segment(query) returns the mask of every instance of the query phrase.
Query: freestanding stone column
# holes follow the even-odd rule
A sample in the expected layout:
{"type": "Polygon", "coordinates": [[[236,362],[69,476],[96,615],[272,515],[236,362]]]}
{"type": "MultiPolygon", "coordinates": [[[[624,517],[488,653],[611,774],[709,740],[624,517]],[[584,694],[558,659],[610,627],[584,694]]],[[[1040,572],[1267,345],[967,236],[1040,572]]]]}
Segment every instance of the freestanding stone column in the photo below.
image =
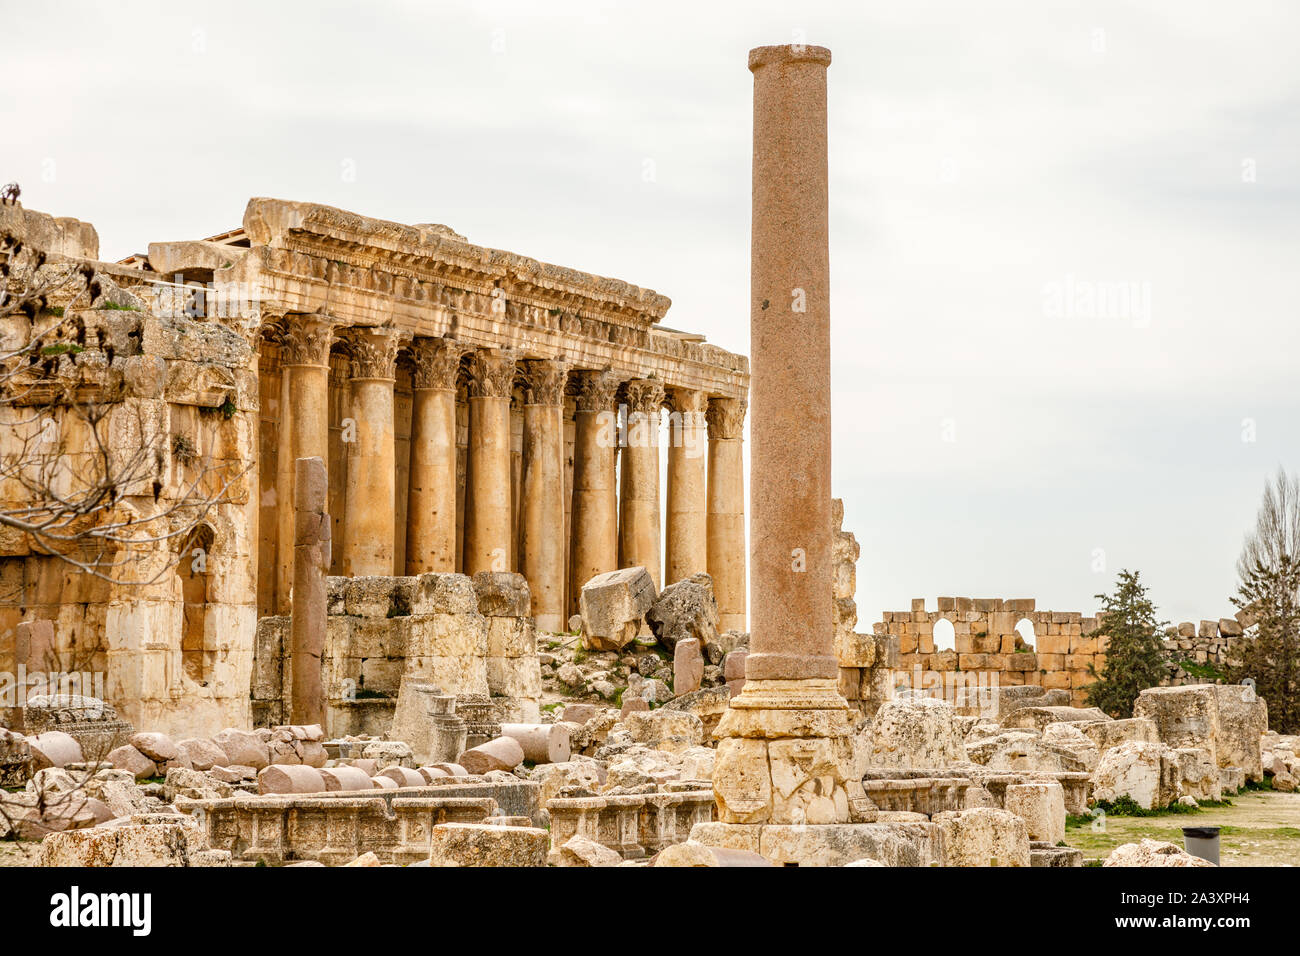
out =
{"type": "Polygon", "coordinates": [[[824,48],[799,45],[763,47],[751,51],[749,62],[755,83],[751,289],[751,639],[744,687],[721,720],[714,783],[721,822],[728,824],[834,824],[870,818],[871,808],[853,765],[850,710],[838,691],[832,613],[830,451],[830,371],[826,92],[826,71],[831,53],[824,48]]]}
{"type": "Polygon", "coordinates": [[[533,614],[537,628],[553,632],[565,631],[565,583],[566,542],[564,536],[564,439],[563,404],[567,371],[564,361],[536,360],[525,363],[526,399],[523,411],[522,497],[519,541],[521,570],[531,589],[533,614]]]}
{"type": "Polygon", "coordinates": [[[663,585],[660,545],[659,462],[660,411],[666,394],[662,383],[654,379],[636,379],[627,382],[627,440],[622,455],[619,526],[619,562],[621,567],[646,567],[658,591],[663,585]]]}
{"type": "Polygon", "coordinates": [[[295,509],[293,597],[291,617],[291,670],[292,676],[290,722],[296,725],[325,724],[325,696],[323,691],[321,661],[327,621],[327,577],[331,560],[331,523],[327,508],[327,477],[324,459],[320,457],[298,458],[295,463],[295,509]]]}
{"type": "Polygon", "coordinates": [[[450,340],[418,338],[411,348],[414,365],[411,451],[409,475],[405,574],[412,575],[428,572],[452,572],[456,571],[457,491],[456,399],[456,377],[461,357],[469,349],[450,340]]]}
{"type": "Polygon", "coordinates": [[[510,407],[517,355],[514,351],[478,349],[471,359],[470,407],[463,559],[465,573],[471,575],[483,571],[509,571],[514,569],[512,505],[511,433],[510,407]]]}
{"type": "Polygon", "coordinates": [[[285,316],[283,333],[280,340],[282,381],[276,488],[278,529],[277,614],[289,614],[294,562],[293,552],[295,501],[294,485],[297,458],[317,457],[328,462],[328,400],[329,362],[333,325],[330,319],[317,315],[285,316]]]}
{"type": "Polygon", "coordinates": [[[390,328],[354,328],[343,333],[349,349],[351,366],[351,402],[349,416],[353,421],[355,434],[344,434],[348,465],[344,522],[343,574],[349,576],[373,575],[390,576],[395,574],[395,502],[394,395],[395,365],[400,333],[390,328]]]}
{"type": "Polygon", "coordinates": [[[665,584],[670,584],[708,569],[706,478],[708,441],[706,427],[707,394],[702,391],[676,388],[671,390],[672,407],[668,455],[665,584]]]}
{"type": "Polygon", "coordinates": [[[743,434],[743,426],[747,405],[745,399],[715,398],[709,401],[706,413],[708,434],[707,537],[707,570],[712,578],[719,614],[720,630],[746,631],[746,606],[747,602],[743,434]]]}
{"type": "Polygon", "coordinates": [[[579,386],[576,405],[573,480],[570,526],[569,595],[569,614],[577,613],[582,586],[593,576],[618,568],[618,506],[615,468],[618,430],[613,401],[620,380],[612,371],[585,371],[575,372],[579,386]]]}

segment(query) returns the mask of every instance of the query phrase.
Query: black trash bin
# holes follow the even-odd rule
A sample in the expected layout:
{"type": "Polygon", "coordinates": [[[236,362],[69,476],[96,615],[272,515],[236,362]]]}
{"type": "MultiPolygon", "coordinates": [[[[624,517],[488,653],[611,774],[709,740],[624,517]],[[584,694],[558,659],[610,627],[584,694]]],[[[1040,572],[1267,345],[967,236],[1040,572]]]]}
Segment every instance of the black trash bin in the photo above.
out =
{"type": "Polygon", "coordinates": [[[1220,861],[1220,827],[1216,826],[1182,827],[1185,843],[1185,849],[1189,854],[1206,860],[1218,866],[1220,861]]]}

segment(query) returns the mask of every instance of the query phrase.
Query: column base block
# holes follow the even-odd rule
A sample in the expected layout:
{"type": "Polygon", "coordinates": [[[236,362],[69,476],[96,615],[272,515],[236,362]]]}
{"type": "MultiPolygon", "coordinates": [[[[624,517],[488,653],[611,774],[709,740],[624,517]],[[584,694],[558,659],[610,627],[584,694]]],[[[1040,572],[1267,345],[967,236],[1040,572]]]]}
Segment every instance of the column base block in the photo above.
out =
{"type": "Polygon", "coordinates": [[[739,696],[732,699],[714,734],[719,741],[713,777],[719,819],[730,824],[823,825],[874,822],[875,808],[863,790],[854,755],[853,728],[855,714],[839,694],[836,680],[809,679],[805,680],[747,680],[739,696]]]}

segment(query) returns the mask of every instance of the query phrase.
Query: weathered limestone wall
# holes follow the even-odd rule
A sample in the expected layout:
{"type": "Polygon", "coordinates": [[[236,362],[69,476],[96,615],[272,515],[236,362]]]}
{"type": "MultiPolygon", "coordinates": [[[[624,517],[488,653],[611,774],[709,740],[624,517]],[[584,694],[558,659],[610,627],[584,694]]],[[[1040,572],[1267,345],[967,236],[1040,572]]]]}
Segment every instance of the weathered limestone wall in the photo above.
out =
{"type": "MultiPolygon", "coordinates": [[[[102,440],[116,476],[131,457],[142,462],[119,491],[114,514],[158,518],[137,533],[154,539],[112,553],[108,582],[41,552],[35,542],[11,530],[0,532],[0,671],[84,670],[102,677],[105,697],[129,723],[184,736],[204,735],[248,722],[256,594],[258,383],[250,337],[237,323],[150,314],[147,304],[114,283],[133,270],[93,260],[99,249],[92,226],[7,206],[0,213],[0,228],[54,254],[53,261],[93,264],[98,276],[94,298],[73,303],[52,299],[36,318],[10,317],[1,331],[6,353],[58,325],[60,352],[6,378],[0,409],[0,455],[11,460],[58,460],[54,488],[73,493],[95,472],[102,440]],[[52,621],[54,642],[36,659],[18,642],[19,621],[52,621]],[[95,436],[81,412],[90,402],[108,408],[95,436]],[[199,499],[217,499],[209,508],[190,507],[199,499]]],[[[12,479],[0,487],[0,500],[8,511],[32,502],[31,492],[12,479]]]]}
{"type": "MultiPolygon", "coordinates": [[[[492,695],[504,715],[521,722],[537,720],[541,681],[528,590],[520,575],[490,574],[473,579],[464,575],[427,573],[420,576],[329,578],[328,619],[322,665],[326,701],[326,735],[387,734],[397,721],[420,721],[420,698],[413,684],[428,682],[450,695],[492,695]]],[[[287,712],[292,684],[288,617],[267,616],[258,622],[252,685],[253,722],[257,726],[276,726],[287,712]]]]}

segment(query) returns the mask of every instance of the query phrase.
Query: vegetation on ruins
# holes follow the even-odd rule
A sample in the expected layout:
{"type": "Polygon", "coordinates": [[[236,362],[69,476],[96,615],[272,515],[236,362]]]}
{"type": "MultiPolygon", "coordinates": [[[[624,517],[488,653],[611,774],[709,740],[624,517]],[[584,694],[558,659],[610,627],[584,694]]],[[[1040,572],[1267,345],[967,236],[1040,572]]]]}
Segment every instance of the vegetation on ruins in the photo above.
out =
{"type": "Polygon", "coordinates": [[[1249,612],[1254,620],[1248,633],[1254,639],[1244,642],[1237,659],[1230,663],[1228,677],[1235,683],[1253,681],[1255,692],[1267,702],[1270,727],[1284,734],[1300,733],[1300,599],[1300,561],[1283,551],[1270,567],[1261,557],[1244,578],[1233,603],[1249,612]]]}
{"type": "Polygon", "coordinates": [[[152,584],[175,565],[174,545],[184,542],[240,475],[224,474],[207,461],[188,461],[179,485],[164,497],[164,467],[150,437],[156,426],[137,408],[133,423],[101,386],[105,371],[113,366],[114,349],[78,310],[140,311],[137,305],[112,301],[113,282],[100,276],[92,263],[48,255],[18,235],[0,232],[0,408],[8,412],[5,424],[19,439],[0,461],[0,482],[13,492],[0,507],[0,527],[28,538],[33,552],[51,555],[88,574],[118,584],[137,586],[152,584]],[[145,554],[165,551],[169,561],[145,561],[145,554]]]}
{"type": "Polygon", "coordinates": [[[1127,718],[1133,716],[1133,704],[1142,690],[1159,685],[1166,673],[1162,635],[1168,624],[1157,620],[1155,608],[1139,578],[1139,571],[1120,570],[1114,593],[1095,595],[1102,602],[1097,637],[1106,641],[1106,659],[1100,672],[1090,665],[1089,671],[1098,680],[1086,687],[1087,704],[1098,707],[1114,718],[1127,718]]]}

